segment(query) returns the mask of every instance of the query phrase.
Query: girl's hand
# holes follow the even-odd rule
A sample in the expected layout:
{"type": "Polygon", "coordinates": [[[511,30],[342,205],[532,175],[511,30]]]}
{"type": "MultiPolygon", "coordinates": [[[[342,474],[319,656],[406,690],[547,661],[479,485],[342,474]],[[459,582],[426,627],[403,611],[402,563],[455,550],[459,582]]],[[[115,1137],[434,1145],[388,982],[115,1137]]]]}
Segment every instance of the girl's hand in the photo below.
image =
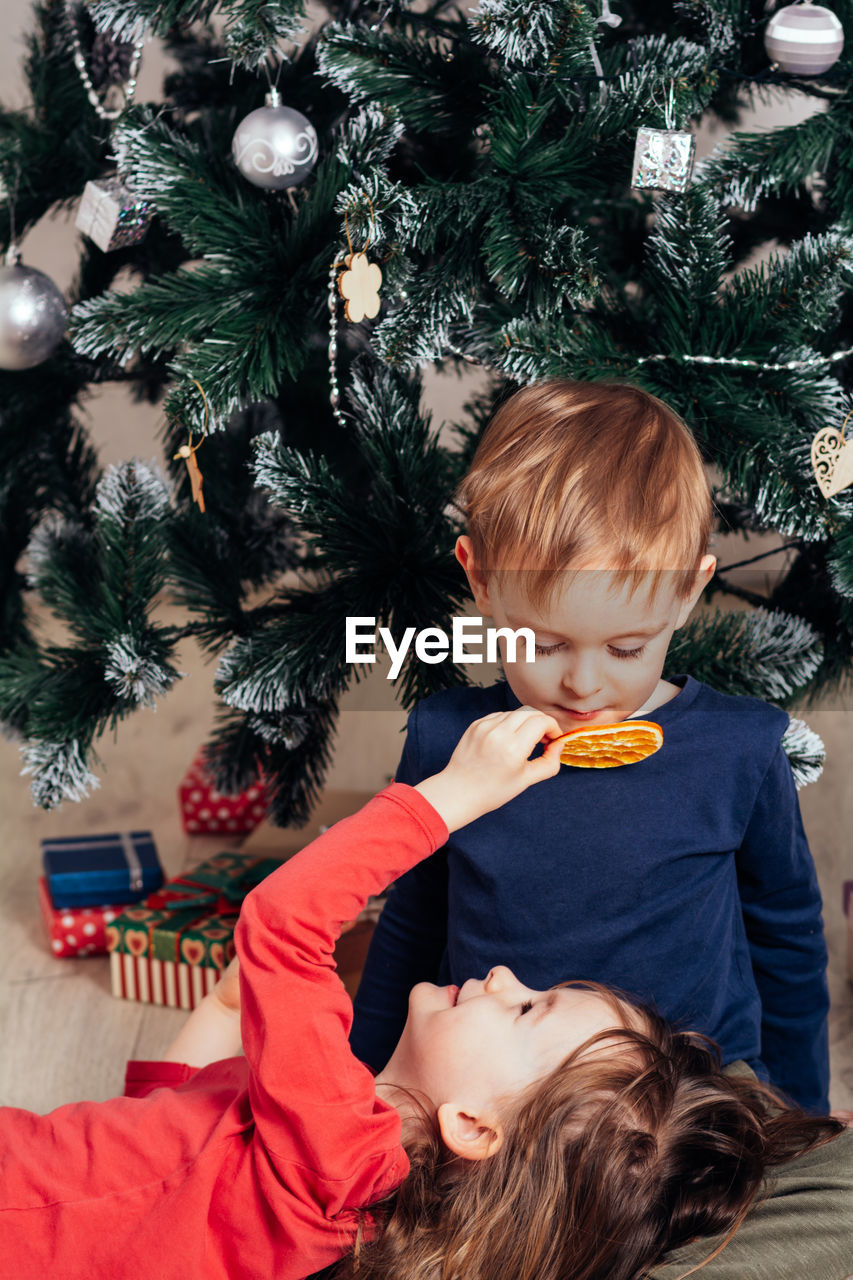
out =
{"type": "Polygon", "coordinates": [[[555,719],[529,706],[523,706],[513,711],[492,713],[472,723],[458,743],[446,767],[439,773],[418,783],[416,787],[434,807],[452,831],[505,804],[532,784],[553,776],[559,771],[562,730],[555,719]],[[529,758],[536,745],[543,739],[546,743],[544,754],[533,760],[529,758]]]}
{"type": "Polygon", "coordinates": [[[222,976],[213,989],[212,994],[229,1011],[239,1013],[241,1005],[239,977],[239,959],[235,956],[223,972],[222,976]]]}

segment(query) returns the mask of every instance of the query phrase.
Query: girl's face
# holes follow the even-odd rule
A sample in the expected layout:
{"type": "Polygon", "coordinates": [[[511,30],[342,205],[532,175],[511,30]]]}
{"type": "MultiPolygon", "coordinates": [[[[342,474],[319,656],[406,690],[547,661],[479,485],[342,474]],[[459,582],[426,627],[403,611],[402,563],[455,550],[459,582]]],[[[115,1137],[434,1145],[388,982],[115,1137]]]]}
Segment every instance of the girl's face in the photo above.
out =
{"type": "Polygon", "coordinates": [[[408,1020],[396,1051],[377,1082],[399,1083],[426,1094],[436,1107],[448,1101],[472,1115],[501,1111],[501,1103],[549,1073],[566,1057],[597,1033],[628,1025],[629,1011],[620,1021],[612,1002],[594,991],[567,986],[539,992],[524,986],[507,967],[494,967],[484,980],[467,980],[461,988],[419,983],[410,994],[408,1020]]]}

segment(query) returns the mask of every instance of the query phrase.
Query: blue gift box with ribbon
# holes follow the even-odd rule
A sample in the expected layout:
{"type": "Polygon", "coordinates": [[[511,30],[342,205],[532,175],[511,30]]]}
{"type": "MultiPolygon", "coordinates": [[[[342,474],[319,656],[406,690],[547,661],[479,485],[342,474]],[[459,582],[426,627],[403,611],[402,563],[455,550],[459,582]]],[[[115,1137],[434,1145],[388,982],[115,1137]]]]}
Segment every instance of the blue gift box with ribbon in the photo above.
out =
{"type": "Polygon", "coordinates": [[[147,830],[42,840],[41,845],[44,870],[54,908],[136,902],[162,886],[164,875],[151,833],[147,830]]]}

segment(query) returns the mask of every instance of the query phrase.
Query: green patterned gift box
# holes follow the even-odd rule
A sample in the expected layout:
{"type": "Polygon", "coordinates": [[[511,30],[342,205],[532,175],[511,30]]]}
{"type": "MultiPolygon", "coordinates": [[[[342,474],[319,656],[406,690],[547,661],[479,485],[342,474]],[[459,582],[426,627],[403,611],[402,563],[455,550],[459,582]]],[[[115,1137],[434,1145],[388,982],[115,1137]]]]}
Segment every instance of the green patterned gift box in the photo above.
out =
{"type": "Polygon", "coordinates": [[[278,860],[227,851],[205,861],[185,875],[169,882],[146,899],[146,905],[127,909],[107,928],[113,993],[116,997],[192,1010],[213,987],[234,953],[233,934],[242,900],[251,889],[280,864],[278,860]]]}

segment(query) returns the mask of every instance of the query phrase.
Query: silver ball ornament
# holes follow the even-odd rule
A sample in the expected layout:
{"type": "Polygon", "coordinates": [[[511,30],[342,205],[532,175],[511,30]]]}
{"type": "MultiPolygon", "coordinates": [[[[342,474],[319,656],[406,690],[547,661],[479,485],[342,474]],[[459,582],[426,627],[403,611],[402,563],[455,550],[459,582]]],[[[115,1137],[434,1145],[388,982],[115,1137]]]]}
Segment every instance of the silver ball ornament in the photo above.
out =
{"type": "Polygon", "coordinates": [[[265,106],[250,113],[240,124],[234,134],[232,145],[233,158],[242,175],[256,186],[276,190],[298,185],[313,169],[318,157],[318,141],[316,132],[306,117],[296,110],[283,106],[276,90],[272,88],[265,98],[265,106]]]}
{"type": "Polygon", "coordinates": [[[817,75],[829,69],[840,57],[844,44],[844,34],[841,22],[829,9],[808,2],[786,6],[771,16],[765,32],[765,46],[769,59],[787,73],[801,75],[817,75]]]}
{"type": "Polygon", "coordinates": [[[60,343],[65,330],[68,312],[63,295],[53,281],[43,272],[22,265],[16,251],[11,248],[0,271],[0,369],[14,371],[32,368],[46,359],[60,343]]]}

